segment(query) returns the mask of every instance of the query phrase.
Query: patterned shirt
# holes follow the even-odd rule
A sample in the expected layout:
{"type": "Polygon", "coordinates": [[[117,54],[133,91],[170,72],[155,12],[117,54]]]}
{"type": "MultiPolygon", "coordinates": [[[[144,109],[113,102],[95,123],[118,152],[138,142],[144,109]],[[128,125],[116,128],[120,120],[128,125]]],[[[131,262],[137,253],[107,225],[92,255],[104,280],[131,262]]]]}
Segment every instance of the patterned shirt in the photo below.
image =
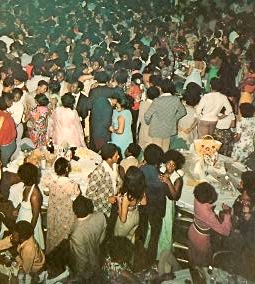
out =
{"type": "MultiPolygon", "coordinates": [[[[109,172],[106,171],[104,166],[102,162],[101,164],[97,166],[97,168],[93,171],[89,180],[88,187],[86,192],[86,196],[92,200],[94,205],[94,210],[98,212],[102,212],[108,217],[110,216],[111,210],[111,203],[109,203],[108,198],[115,195],[114,192],[114,187],[113,183],[112,178],[109,172]]],[[[120,189],[121,185],[121,181],[118,175],[116,183],[116,187],[117,191],[120,189]]]]}

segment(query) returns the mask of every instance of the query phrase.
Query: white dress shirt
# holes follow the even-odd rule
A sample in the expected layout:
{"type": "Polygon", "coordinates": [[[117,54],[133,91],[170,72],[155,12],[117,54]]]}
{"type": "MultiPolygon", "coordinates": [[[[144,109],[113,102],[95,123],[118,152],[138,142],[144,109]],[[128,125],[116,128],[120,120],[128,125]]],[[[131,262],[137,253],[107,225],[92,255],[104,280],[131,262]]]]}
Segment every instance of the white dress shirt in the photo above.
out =
{"type": "Polygon", "coordinates": [[[199,119],[205,121],[218,121],[218,116],[223,107],[225,107],[225,114],[228,115],[233,112],[232,108],[229,101],[228,101],[227,97],[219,92],[212,92],[204,95],[201,99],[196,109],[199,119]]]}

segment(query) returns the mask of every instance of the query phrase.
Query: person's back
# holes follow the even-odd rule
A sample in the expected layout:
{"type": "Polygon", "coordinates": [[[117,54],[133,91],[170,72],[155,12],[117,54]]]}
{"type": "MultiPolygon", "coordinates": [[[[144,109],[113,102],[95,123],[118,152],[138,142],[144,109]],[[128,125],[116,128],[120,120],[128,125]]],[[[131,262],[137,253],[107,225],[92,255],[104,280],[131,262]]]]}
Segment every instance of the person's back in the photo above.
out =
{"type": "Polygon", "coordinates": [[[111,102],[112,99],[104,97],[99,98],[94,101],[91,112],[91,134],[92,142],[94,145],[95,150],[99,150],[105,142],[109,142],[110,140],[111,134],[109,130],[112,120],[112,116],[113,110],[111,102]]]}
{"type": "Polygon", "coordinates": [[[177,96],[174,96],[170,94],[163,94],[154,100],[152,104],[148,110],[145,114],[145,121],[150,124],[150,128],[149,133],[151,137],[169,137],[172,135],[176,134],[176,122],[178,119],[186,114],[185,108],[184,107],[177,96]],[[180,114],[177,115],[178,111],[180,114]],[[159,125],[161,126],[159,130],[159,125]]]}
{"type": "Polygon", "coordinates": [[[74,224],[71,230],[70,239],[70,267],[76,278],[80,279],[81,283],[85,283],[87,279],[93,283],[92,279],[95,278],[100,270],[99,261],[99,249],[100,245],[104,239],[105,235],[106,225],[106,220],[104,214],[101,212],[93,212],[94,208],[93,204],[91,200],[81,195],[80,195],[73,201],[73,210],[76,216],[77,216],[77,220],[74,224]]]}
{"type": "Polygon", "coordinates": [[[80,276],[85,279],[89,279],[95,272],[99,270],[99,246],[102,241],[104,237],[106,226],[106,220],[102,212],[95,212],[84,218],[80,219],[74,224],[72,229],[70,238],[71,258],[72,260],[71,265],[71,269],[80,276]]]}
{"type": "Polygon", "coordinates": [[[146,164],[146,165],[142,166],[141,169],[144,173],[147,186],[146,189],[147,204],[146,208],[147,214],[152,216],[155,215],[159,216],[159,217],[163,218],[165,214],[166,201],[167,191],[165,184],[162,183],[158,177],[159,173],[156,167],[155,166],[146,164]]]}

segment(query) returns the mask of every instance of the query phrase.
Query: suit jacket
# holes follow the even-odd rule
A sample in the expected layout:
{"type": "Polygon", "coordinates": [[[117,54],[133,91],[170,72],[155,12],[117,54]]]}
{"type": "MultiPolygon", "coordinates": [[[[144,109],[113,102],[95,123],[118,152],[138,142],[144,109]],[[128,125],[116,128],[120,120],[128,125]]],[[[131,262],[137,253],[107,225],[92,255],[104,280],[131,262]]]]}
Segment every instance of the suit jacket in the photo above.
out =
{"type": "Polygon", "coordinates": [[[95,273],[99,271],[99,247],[103,240],[105,236],[106,224],[106,220],[104,214],[100,212],[95,212],[82,219],[78,219],[74,224],[71,230],[70,240],[71,260],[70,264],[73,271],[81,278],[85,280],[90,278],[95,273]]]}
{"type": "Polygon", "coordinates": [[[99,86],[93,89],[89,92],[89,99],[88,101],[89,109],[92,109],[93,105],[93,104],[97,99],[101,97],[110,98],[112,95],[113,94],[117,92],[114,89],[107,86],[106,85],[102,86],[99,85],[99,86]]]}
{"type": "Polygon", "coordinates": [[[173,135],[177,134],[177,124],[178,120],[186,114],[186,110],[184,106],[180,101],[179,97],[171,95],[170,93],[166,93],[153,100],[152,104],[146,112],[144,116],[145,122],[150,125],[149,131],[149,135],[154,138],[154,137],[161,138],[168,138],[173,135]]]}
{"type": "Polygon", "coordinates": [[[84,96],[81,92],[76,106],[76,110],[78,113],[79,117],[83,118],[81,122],[84,129],[85,125],[85,119],[88,115],[88,99],[85,95],[84,96]]]}
{"type": "Polygon", "coordinates": [[[108,98],[104,97],[101,97],[94,101],[91,113],[91,123],[92,137],[93,139],[98,138],[103,139],[107,142],[110,141],[111,135],[109,128],[111,126],[112,122],[112,117],[113,109],[111,104],[108,98]]]}

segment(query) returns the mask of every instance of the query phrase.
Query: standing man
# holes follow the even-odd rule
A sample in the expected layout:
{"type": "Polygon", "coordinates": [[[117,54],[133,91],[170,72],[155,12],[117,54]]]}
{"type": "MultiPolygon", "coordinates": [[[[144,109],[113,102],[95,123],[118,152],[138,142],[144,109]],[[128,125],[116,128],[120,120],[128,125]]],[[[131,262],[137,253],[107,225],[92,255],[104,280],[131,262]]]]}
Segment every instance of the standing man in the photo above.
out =
{"type": "Polygon", "coordinates": [[[218,78],[214,78],[210,81],[212,92],[205,94],[201,99],[197,107],[196,111],[199,118],[198,123],[198,139],[206,135],[213,135],[218,120],[223,118],[231,114],[233,110],[227,96],[221,93],[220,92],[222,88],[221,80],[218,78]],[[224,107],[225,111],[223,115],[219,116],[219,115],[224,107]]]}
{"type": "Polygon", "coordinates": [[[86,281],[90,281],[92,283],[100,283],[96,281],[99,281],[100,269],[100,245],[103,241],[105,236],[106,226],[106,220],[104,214],[101,212],[94,212],[94,207],[92,201],[81,195],[74,200],[73,205],[73,210],[77,218],[71,230],[70,239],[70,254],[71,258],[70,265],[75,278],[82,283],[90,283],[86,281]]]}
{"type": "Polygon", "coordinates": [[[97,98],[93,103],[92,105],[91,114],[91,126],[90,124],[91,130],[90,136],[91,142],[91,148],[97,152],[98,152],[105,143],[110,141],[111,137],[111,133],[108,128],[112,125],[112,120],[113,108],[117,103],[117,99],[116,95],[112,94],[110,98],[102,97],[97,98]]]}
{"type": "Polygon", "coordinates": [[[153,143],[159,146],[165,151],[169,150],[170,144],[170,137],[177,133],[177,123],[179,119],[183,117],[186,113],[185,108],[178,97],[174,95],[175,89],[173,82],[169,79],[163,79],[160,86],[162,93],[158,98],[154,99],[151,105],[144,115],[145,122],[150,125],[149,130],[149,135],[152,139],[152,143],[153,143]]]}
{"type": "Polygon", "coordinates": [[[84,132],[85,124],[85,120],[88,115],[88,103],[87,105],[88,98],[82,93],[84,86],[84,84],[83,83],[79,81],[76,81],[71,84],[70,89],[72,93],[72,94],[75,98],[75,102],[74,107],[78,113],[79,117],[80,117],[83,130],[84,132]]]}
{"type": "Polygon", "coordinates": [[[93,201],[95,211],[104,213],[107,221],[107,239],[112,236],[114,227],[117,219],[118,213],[118,208],[116,205],[116,196],[120,189],[122,185],[122,181],[119,175],[118,167],[117,163],[119,158],[118,150],[116,145],[111,143],[105,143],[101,149],[101,156],[103,160],[102,163],[97,166],[90,176],[86,193],[86,196],[93,201]]]}

